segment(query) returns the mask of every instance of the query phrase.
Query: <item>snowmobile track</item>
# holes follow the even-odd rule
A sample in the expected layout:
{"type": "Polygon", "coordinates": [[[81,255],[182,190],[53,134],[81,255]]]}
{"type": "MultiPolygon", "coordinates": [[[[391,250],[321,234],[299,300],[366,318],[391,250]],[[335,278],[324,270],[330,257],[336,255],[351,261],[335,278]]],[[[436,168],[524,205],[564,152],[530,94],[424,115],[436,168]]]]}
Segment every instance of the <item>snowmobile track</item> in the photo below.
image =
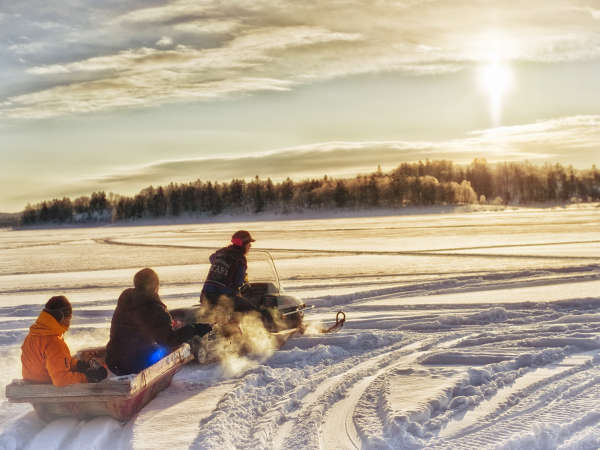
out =
{"type": "Polygon", "coordinates": [[[424,351],[418,351],[419,347],[428,347],[432,344],[420,341],[403,348],[404,352],[414,349],[417,351],[402,355],[397,359],[385,358],[390,363],[378,368],[374,374],[367,376],[357,381],[351,388],[347,390],[345,397],[341,400],[331,405],[326,414],[322,429],[321,441],[324,443],[324,448],[362,448],[360,436],[354,421],[354,414],[358,403],[368,388],[379,376],[379,375],[399,366],[407,366],[414,363],[418,358],[427,353],[424,351]],[[345,435],[340,435],[339,430],[344,429],[345,435]]]}
{"type": "MultiPolygon", "coordinates": [[[[353,255],[408,256],[433,257],[474,258],[488,258],[558,260],[572,261],[583,260],[592,260],[597,261],[597,257],[591,256],[566,256],[526,254],[461,253],[454,253],[460,251],[474,249],[501,248],[518,248],[526,246],[542,246],[555,245],[556,243],[541,243],[537,244],[524,244],[477,247],[455,248],[447,250],[430,249],[409,251],[396,251],[392,250],[384,251],[346,250],[275,248],[269,248],[263,249],[274,254],[285,253],[303,253],[313,256],[316,254],[333,255],[353,255]]],[[[206,246],[199,246],[164,244],[151,244],[135,242],[127,242],[118,240],[111,238],[99,238],[93,240],[99,244],[114,245],[137,247],[146,247],[172,249],[214,250],[214,247],[206,246]]],[[[599,241],[575,241],[571,242],[561,242],[557,244],[566,245],[577,243],[596,243],[599,241]]]]}
{"type": "Polygon", "coordinates": [[[336,376],[325,376],[312,392],[303,397],[303,407],[289,416],[287,422],[279,428],[277,435],[272,440],[273,448],[283,448],[288,436],[292,435],[295,441],[302,440],[303,447],[307,448],[318,447],[320,442],[322,447],[330,448],[335,443],[334,448],[352,448],[361,447],[351,416],[353,409],[352,405],[356,403],[369,383],[362,381],[374,379],[373,372],[385,371],[391,367],[408,361],[404,358],[415,359],[422,353],[414,350],[427,349],[435,345],[437,339],[428,339],[410,343],[395,344],[384,349],[377,355],[369,357],[361,362],[349,363],[344,360],[343,368],[336,376]],[[337,408],[343,407],[344,415],[331,414],[331,407],[337,408]],[[340,443],[339,426],[346,431],[340,443]],[[329,431],[335,432],[332,437],[329,431]],[[327,421],[328,417],[333,423],[327,421]]]}
{"type": "Polygon", "coordinates": [[[518,445],[521,439],[524,445],[528,439],[537,440],[538,444],[551,435],[553,444],[562,442],[566,436],[600,424],[600,368],[589,364],[584,365],[567,370],[530,385],[522,391],[513,393],[503,404],[492,413],[482,418],[479,424],[465,428],[452,437],[431,441],[427,448],[451,449],[494,448],[511,443],[518,445]],[[545,429],[541,429],[534,424],[545,423],[545,429]]]}

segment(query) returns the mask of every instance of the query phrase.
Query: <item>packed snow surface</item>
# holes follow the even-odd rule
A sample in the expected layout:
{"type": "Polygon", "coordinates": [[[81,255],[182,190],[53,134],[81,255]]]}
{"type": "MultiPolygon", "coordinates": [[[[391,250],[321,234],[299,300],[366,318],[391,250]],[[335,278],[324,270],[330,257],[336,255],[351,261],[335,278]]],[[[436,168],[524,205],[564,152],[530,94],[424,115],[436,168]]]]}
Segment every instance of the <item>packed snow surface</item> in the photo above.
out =
{"type": "Polygon", "coordinates": [[[170,225],[0,231],[0,384],[0,449],[163,448],[409,448],[587,449],[600,447],[600,212],[597,204],[577,207],[366,217],[170,225]],[[29,404],[7,403],[3,387],[20,376],[20,344],[46,301],[51,295],[65,294],[74,304],[74,320],[66,339],[72,351],[106,343],[113,310],[120,292],[131,285],[134,273],[145,266],[155,268],[161,280],[161,296],[170,309],[197,303],[210,252],[226,243],[233,230],[249,229],[257,239],[255,248],[268,249],[275,258],[284,291],[316,306],[306,316],[312,322],[330,323],[339,309],[347,313],[346,327],[332,335],[308,334],[291,338],[282,349],[265,358],[246,358],[234,366],[188,364],[174,377],[172,384],[125,425],[105,416],[86,421],[63,419],[48,423],[41,422],[29,404]]]}

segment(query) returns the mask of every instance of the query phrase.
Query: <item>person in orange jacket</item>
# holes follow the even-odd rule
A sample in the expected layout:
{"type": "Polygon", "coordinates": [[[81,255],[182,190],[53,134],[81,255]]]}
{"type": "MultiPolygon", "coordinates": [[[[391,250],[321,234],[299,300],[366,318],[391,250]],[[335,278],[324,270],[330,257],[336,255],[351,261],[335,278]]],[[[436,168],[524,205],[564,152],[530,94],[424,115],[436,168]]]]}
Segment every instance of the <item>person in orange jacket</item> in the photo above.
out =
{"type": "Polygon", "coordinates": [[[99,382],[107,376],[107,370],[103,367],[90,367],[89,363],[77,359],[71,356],[68,346],[63,339],[63,335],[69,328],[72,315],[72,306],[65,296],[53,296],[47,303],[34,324],[30,327],[30,331],[21,348],[22,373],[23,379],[35,383],[51,383],[56,386],[64,386],[72,384],[90,382],[99,382]]]}

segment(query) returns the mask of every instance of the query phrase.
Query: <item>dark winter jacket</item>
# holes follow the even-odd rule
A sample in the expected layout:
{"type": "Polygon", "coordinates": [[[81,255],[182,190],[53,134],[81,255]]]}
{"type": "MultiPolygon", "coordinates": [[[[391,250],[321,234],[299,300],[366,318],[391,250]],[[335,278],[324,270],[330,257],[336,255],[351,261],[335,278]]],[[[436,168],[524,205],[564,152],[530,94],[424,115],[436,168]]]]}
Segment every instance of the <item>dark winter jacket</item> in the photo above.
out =
{"type": "Polygon", "coordinates": [[[106,363],[110,370],[118,375],[136,373],[153,364],[172,350],[193,336],[193,328],[185,327],[177,330],[173,329],[171,316],[157,294],[150,294],[134,288],[129,288],[122,292],[111,322],[110,339],[107,346],[106,363]]]}
{"type": "Polygon", "coordinates": [[[211,300],[217,298],[221,295],[233,296],[237,294],[240,288],[247,280],[247,260],[242,247],[231,245],[219,250],[210,256],[211,267],[203,288],[203,293],[211,300]]]}

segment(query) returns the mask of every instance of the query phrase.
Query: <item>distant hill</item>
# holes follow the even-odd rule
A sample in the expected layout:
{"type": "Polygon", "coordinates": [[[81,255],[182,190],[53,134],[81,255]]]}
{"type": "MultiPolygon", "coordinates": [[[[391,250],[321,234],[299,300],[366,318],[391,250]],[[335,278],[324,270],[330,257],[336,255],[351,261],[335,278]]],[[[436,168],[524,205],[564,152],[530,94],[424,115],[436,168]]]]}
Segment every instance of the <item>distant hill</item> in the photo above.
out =
{"type": "Polygon", "coordinates": [[[21,213],[4,213],[0,212],[0,227],[15,226],[19,224],[20,216],[21,218],[21,213]]]}

